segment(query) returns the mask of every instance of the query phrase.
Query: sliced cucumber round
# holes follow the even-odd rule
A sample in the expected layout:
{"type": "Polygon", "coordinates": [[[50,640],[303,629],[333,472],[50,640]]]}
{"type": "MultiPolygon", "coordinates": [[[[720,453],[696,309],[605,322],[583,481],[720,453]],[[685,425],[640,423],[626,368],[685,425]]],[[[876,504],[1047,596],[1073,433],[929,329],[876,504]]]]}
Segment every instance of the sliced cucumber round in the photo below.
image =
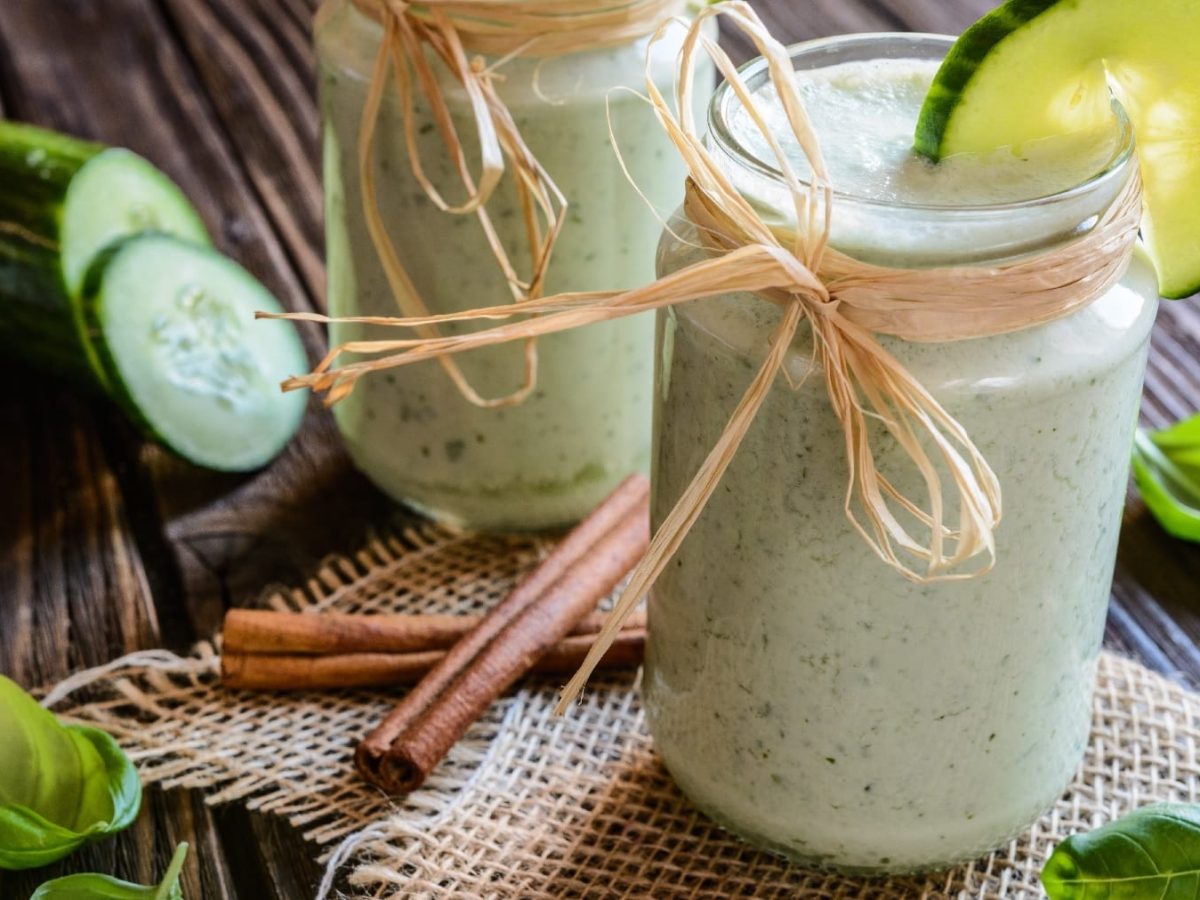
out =
{"type": "Polygon", "coordinates": [[[914,148],[931,159],[967,152],[985,152],[1069,133],[1110,130],[1113,126],[1110,87],[1124,107],[1134,128],[1144,188],[1143,236],[1158,273],[1160,291],[1165,297],[1184,298],[1200,288],[1200,2],[1185,0],[1008,0],[968,29],[953,46],[934,80],[918,122],[914,148]]]}
{"type": "Polygon", "coordinates": [[[108,376],[112,393],[150,435],[189,461],[217,470],[243,471],[259,467],[274,457],[297,430],[306,405],[303,394],[280,392],[280,381],[309,368],[296,328],[288,321],[254,319],[254,312],[282,310],[272,295],[241,267],[212,250],[165,235],[143,234],[126,239],[103,252],[86,276],[82,303],[90,336],[108,376]]]}
{"type": "Polygon", "coordinates": [[[198,244],[210,244],[209,236],[201,219],[182,191],[158,169],[141,157],[123,148],[107,148],[86,161],[71,180],[64,199],[60,229],[62,270],[68,292],[73,295],[79,293],[87,268],[104,247],[121,237],[148,231],[172,234],[198,244]]]}

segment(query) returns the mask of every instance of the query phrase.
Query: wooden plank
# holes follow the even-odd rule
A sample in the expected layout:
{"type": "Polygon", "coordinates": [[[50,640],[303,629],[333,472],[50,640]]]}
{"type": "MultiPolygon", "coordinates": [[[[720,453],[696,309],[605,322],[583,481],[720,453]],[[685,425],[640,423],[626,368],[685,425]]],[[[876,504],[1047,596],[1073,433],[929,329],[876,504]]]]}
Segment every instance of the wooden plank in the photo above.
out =
{"type": "Polygon", "coordinates": [[[0,631],[0,655],[5,673],[26,685],[67,674],[72,668],[99,664],[125,652],[154,644],[157,639],[157,619],[138,549],[127,533],[126,513],[113,471],[97,436],[102,420],[111,413],[66,388],[38,382],[15,372],[5,372],[11,387],[0,399],[0,484],[5,484],[6,514],[0,518],[0,545],[8,549],[0,561],[0,608],[5,626],[0,631]]]}
{"type": "MultiPolygon", "coordinates": [[[[103,663],[126,652],[157,644],[157,615],[137,546],[130,533],[127,512],[111,460],[100,433],[113,425],[114,411],[70,389],[8,370],[0,370],[10,388],[0,399],[0,484],[5,484],[6,511],[0,521],[0,615],[0,670],[28,687],[59,678],[75,668],[103,663]]],[[[73,871],[117,872],[128,878],[148,878],[164,867],[169,853],[155,836],[172,832],[199,844],[200,832],[188,822],[182,823],[150,802],[134,826],[113,840],[88,849],[54,866],[30,872],[0,875],[0,897],[25,897],[43,880],[73,871]]],[[[188,802],[181,793],[172,803],[188,802]]]]}
{"type": "MultiPolygon", "coordinates": [[[[264,209],[305,286],[308,299],[324,296],[322,201],[318,165],[314,62],[301,18],[312,15],[305,0],[281,8],[277,0],[211,0],[204,4],[167,0],[164,6],[205,94],[212,99],[213,114],[245,174],[247,187],[264,209]]],[[[207,634],[217,625],[213,614],[219,606],[249,600],[268,583],[296,579],[325,554],[352,549],[364,539],[366,528],[392,518],[395,509],[349,465],[327,413],[312,414],[300,439],[260,477],[230,487],[221,503],[193,502],[179,482],[195,480],[165,460],[158,460],[161,497],[170,542],[180,551],[186,595],[206,598],[195,606],[199,631],[207,634]],[[327,527],[333,520],[340,524],[334,532],[327,527]]]]}
{"type": "MultiPolygon", "coordinates": [[[[239,888],[227,863],[211,809],[205,806],[199,792],[178,790],[167,792],[151,787],[145,792],[143,814],[128,830],[110,841],[86,847],[56,865],[46,868],[6,874],[0,881],[0,897],[26,897],[45,880],[76,872],[120,873],[121,877],[142,884],[156,883],[164,871],[178,843],[185,841],[189,844],[188,856],[182,875],[181,884],[185,897],[218,900],[258,900],[272,895],[239,888]]],[[[298,898],[312,894],[310,890],[284,896],[298,898]]]]}
{"type": "MultiPolygon", "coordinates": [[[[302,844],[293,828],[277,817],[250,812],[238,804],[214,809],[223,839],[223,849],[232,866],[239,872],[242,895],[249,900],[270,897],[290,899],[312,897],[324,873],[323,867],[317,863],[311,846],[302,844]],[[304,846],[304,852],[297,852],[297,845],[304,846]]],[[[216,897],[221,895],[204,894],[195,896],[216,897]]],[[[338,885],[339,889],[346,890],[345,885],[338,885]]]]}
{"type": "MultiPolygon", "coordinates": [[[[759,0],[752,4],[774,36],[783,43],[787,44],[835,34],[894,30],[898,27],[895,17],[885,8],[876,6],[866,0],[804,0],[800,2],[766,2],[759,0]]],[[[744,36],[722,23],[722,44],[736,62],[740,63],[758,54],[744,36]]]]}
{"type": "MultiPolygon", "coordinates": [[[[1167,675],[1177,671],[1170,659],[1129,613],[1126,607],[1127,600],[1122,584],[1119,580],[1109,607],[1103,642],[1105,647],[1127,657],[1132,658],[1151,669],[1167,675]]],[[[1187,676],[1183,676],[1184,683],[1195,684],[1195,680],[1187,676]]]]}
{"type": "Polygon", "coordinates": [[[1195,413],[1200,405],[1200,300],[1194,298],[1183,301],[1163,301],[1153,334],[1143,407],[1143,421],[1151,427],[1162,427],[1195,413]]]}
{"type": "Polygon", "coordinates": [[[896,30],[901,30],[956,35],[997,5],[996,0],[957,0],[953,3],[947,3],[943,0],[867,0],[873,5],[890,13],[896,23],[896,30]]]}
{"type": "MultiPolygon", "coordinates": [[[[27,687],[60,677],[76,666],[98,664],[125,651],[156,643],[156,616],[143,566],[125,525],[127,515],[114,471],[98,436],[102,426],[112,421],[113,412],[69,389],[6,368],[0,373],[10,388],[0,399],[0,479],[7,502],[0,528],[0,654],[0,670],[27,687]]],[[[0,897],[26,897],[45,879],[79,870],[118,871],[132,877],[165,867],[165,859],[153,843],[170,818],[145,812],[130,830],[113,840],[46,869],[0,875],[0,897]]],[[[0,115],[14,112],[12,54],[7,50],[6,33],[0,28],[0,115]]],[[[194,841],[198,833],[191,828],[183,832],[194,841]]],[[[200,871],[192,860],[187,874],[200,871]]],[[[187,800],[181,793],[174,802],[187,800]]]]}
{"type": "Polygon", "coordinates": [[[295,21],[281,9],[278,0],[213,0],[201,4],[185,0],[165,0],[165,8],[188,53],[205,91],[256,194],[312,296],[324,295],[322,204],[318,143],[319,121],[315,101],[315,61],[307,41],[299,41],[295,21]]]}
{"type": "Polygon", "coordinates": [[[1176,539],[1165,533],[1151,517],[1140,500],[1135,497],[1128,503],[1123,523],[1114,588],[1114,598],[1131,622],[1155,644],[1170,661],[1168,672],[1185,671],[1193,681],[1200,684],[1200,607],[1196,602],[1200,595],[1200,546],[1176,539]]]}

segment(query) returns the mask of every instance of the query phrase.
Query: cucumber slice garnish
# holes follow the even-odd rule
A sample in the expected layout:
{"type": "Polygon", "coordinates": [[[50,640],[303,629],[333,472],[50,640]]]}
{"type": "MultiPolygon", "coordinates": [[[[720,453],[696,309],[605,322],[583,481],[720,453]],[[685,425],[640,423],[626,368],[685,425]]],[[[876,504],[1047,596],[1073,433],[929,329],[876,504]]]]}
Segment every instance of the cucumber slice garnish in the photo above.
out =
{"type": "Polygon", "coordinates": [[[281,394],[278,384],[287,377],[309,368],[296,328],[287,321],[254,321],[255,310],[282,311],[274,297],[241,267],[212,250],[165,235],[145,234],[129,238],[101,254],[84,281],[83,303],[88,327],[116,397],[152,436],[188,460],[213,469],[242,471],[260,467],[276,455],[298,428],[306,403],[302,394],[281,394]]]}
{"type": "Polygon", "coordinates": [[[934,161],[956,153],[985,153],[1070,133],[1109,132],[1114,126],[1109,86],[1127,112],[1136,137],[1144,190],[1143,236],[1158,274],[1160,294],[1170,298],[1186,297],[1200,288],[1200,2],[1185,0],[1008,0],[969,28],[953,46],[935,78],[918,121],[914,148],[934,161]]]}
{"type": "Polygon", "coordinates": [[[72,177],[64,199],[60,235],[63,276],[70,296],[78,294],[88,267],[102,249],[120,237],[150,231],[173,234],[197,244],[210,244],[209,237],[202,221],[182,191],[158,169],[138,155],[122,148],[108,148],[90,158],[72,177]]]}

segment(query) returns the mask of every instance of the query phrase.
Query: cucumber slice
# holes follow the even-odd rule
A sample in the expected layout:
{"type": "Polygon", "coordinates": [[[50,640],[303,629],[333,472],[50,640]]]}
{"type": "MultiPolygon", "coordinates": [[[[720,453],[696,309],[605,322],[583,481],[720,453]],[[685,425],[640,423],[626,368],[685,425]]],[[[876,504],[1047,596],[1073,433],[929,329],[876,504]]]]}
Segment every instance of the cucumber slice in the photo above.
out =
{"type": "Polygon", "coordinates": [[[84,273],[101,248],[114,240],[150,227],[206,244],[209,238],[200,218],[179,189],[153,165],[129,151],[99,145],[24,124],[0,120],[0,348],[25,361],[87,383],[106,387],[98,358],[84,337],[83,318],[77,299],[84,273]]]}
{"type": "Polygon", "coordinates": [[[1200,3],[1187,0],[1008,0],[969,28],[954,45],[935,78],[917,124],[915,150],[934,160],[956,153],[985,152],[1069,133],[1099,132],[1113,128],[1109,86],[1125,108],[1136,136],[1144,189],[1143,236],[1158,273],[1160,294],[1169,298],[1185,297],[1200,290],[1200,51],[1200,3]]]}
{"type": "Polygon", "coordinates": [[[212,250],[164,235],[146,234],[129,238],[103,252],[86,276],[82,304],[92,339],[112,387],[112,394],[151,436],[193,463],[219,470],[242,471],[258,468],[275,456],[298,429],[306,400],[300,393],[282,394],[278,384],[288,376],[307,370],[308,363],[296,329],[289,321],[254,320],[254,311],[281,311],[275,298],[241,267],[212,250]]]}
{"type": "Polygon", "coordinates": [[[163,173],[140,156],[121,148],[107,148],[88,160],[72,178],[64,199],[60,235],[63,277],[70,295],[79,293],[88,267],[104,247],[120,237],[150,231],[172,234],[198,244],[208,245],[210,240],[202,220],[181,190],[163,173]]]}

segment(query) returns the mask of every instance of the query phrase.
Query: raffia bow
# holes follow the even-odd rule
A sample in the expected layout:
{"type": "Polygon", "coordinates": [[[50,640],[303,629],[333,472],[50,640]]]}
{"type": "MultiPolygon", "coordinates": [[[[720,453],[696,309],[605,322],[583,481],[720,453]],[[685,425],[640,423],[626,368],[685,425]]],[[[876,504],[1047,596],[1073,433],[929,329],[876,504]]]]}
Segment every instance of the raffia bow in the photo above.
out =
{"type": "MultiPolygon", "coordinates": [[[[405,144],[413,176],[432,203],[447,215],[475,215],[515,303],[539,296],[567,206],[567,200],[527,146],[495,86],[498,68],[515,56],[548,57],[626,43],[650,33],[680,0],[617,0],[609,6],[587,0],[351,0],[362,13],[382,25],[383,37],[372,68],[357,144],[365,225],[400,310],[408,317],[428,317],[428,309],[400,261],[379,211],[375,185],[374,142],[390,72],[399,99],[405,144]],[[414,90],[420,87],[466,196],[459,202],[448,201],[425,173],[414,123],[414,90]],[[529,276],[522,277],[505,250],[485,206],[504,176],[506,164],[511,167],[529,252],[529,276]],[[480,150],[478,175],[472,172],[433,63],[438,59],[464,89],[480,150]],[[484,54],[501,57],[489,67],[479,55],[484,54]]],[[[465,399],[481,407],[507,406],[522,402],[536,386],[537,348],[532,339],[525,341],[523,385],[510,395],[486,400],[475,391],[455,361],[445,356],[439,361],[465,399]]],[[[341,0],[328,0],[318,13],[319,22],[341,0]]],[[[425,338],[436,338],[439,332],[427,324],[417,330],[425,338]]],[[[345,395],[336,389],[327,397],[331,404],[345,395]]]]}
{"type": "MultiPolygon", "coordinates": [[[[1118,282],[1129,263],[1140,220],[1140,181],[1133,175],[1112,205],[1083,236],[1041,254],[992,266],[903,269],[864,264],[828,246],[833,195],[820,149],[802,106],[789,55],[743,0],[732,0],[705,9],[692,22],[680,51],[674,113],[649,77],[649,101],[689,168],[684,209],[710,256],[639,289],[618,293],[577,293],[457,314],[405,319],[362,317],[348,321],[414,328],[452,321],[507,319],[524,312],[538,317],[456,337],[351,342],[334,348],[311,374],[286,381],[284,387],[344,393],[369,372],[510,341],[529,338],[731,292],[748,292],[782,307],[761,366],[704,463],[658,530],[587,660],[564,690],[560,711],[577,695],[623,620],[657,578],[702,511],[777,377],[791,378],[784,363],[800,322],[807,319],[834,413],[842,426],[849,472],[844,508],[851,523],[883,561],[916,583],[975,577],[991,568],[995,558],[994,531],[1001,519],[1000,485],[966,431],[875,337],[879,332],[912,341],[949,341],[1006,333],[1069,315],[1118,282]],[[795,230],[769,226],[735,187],[706,149],[691,112],[693,58],[701,50],[713,59],[771,149],[794,206],[795,230]],[[750,37],[764,58],[793,134],[808,157],[813,176],[802,182],[729,57],[702,31],[705,19],[725,15],[750,37]],[[904,451],[921,477],[929,503],[925,507],[899,491],[874,465],[871,422],[880,423],[904,451]],[[333,362],[345,351],[372,356],[334,369],[333,362]],[[977,556],[984,560],[968,572],[959,569],[977,556]]],[[[297,314],[292,317],[328,321],[320,316],[297,314]]],[[[658,42],[668,27],[665,23],[651,41],[658,42]]]]}

